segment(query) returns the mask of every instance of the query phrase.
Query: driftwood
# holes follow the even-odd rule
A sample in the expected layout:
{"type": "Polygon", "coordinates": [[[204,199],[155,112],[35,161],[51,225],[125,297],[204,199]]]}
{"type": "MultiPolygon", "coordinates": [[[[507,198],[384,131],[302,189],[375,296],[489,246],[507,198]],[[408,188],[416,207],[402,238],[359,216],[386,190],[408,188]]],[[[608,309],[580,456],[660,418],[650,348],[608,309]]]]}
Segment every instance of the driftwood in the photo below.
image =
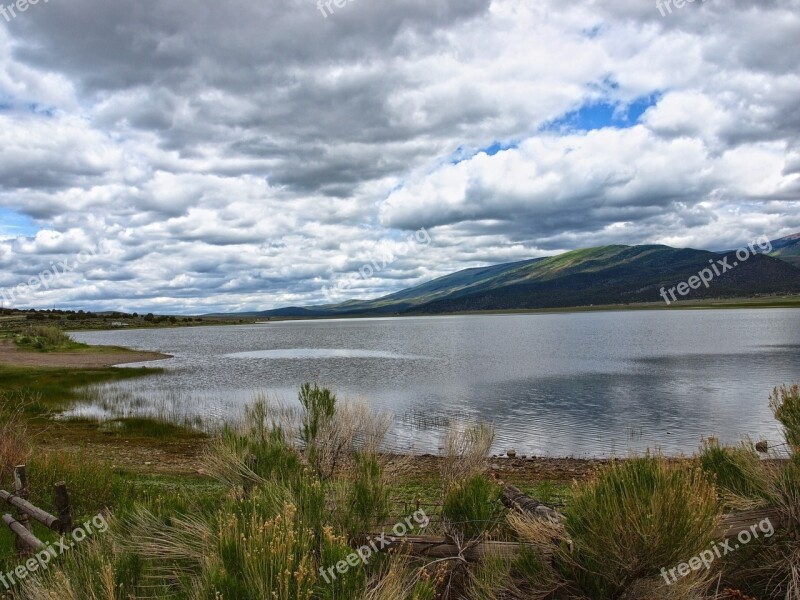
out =
{"type": "Polygon", "coordinates": [[[512,485],[505,485],[502,491],[502,500],[505,506],[509,508],[530,516],[547,519],[557,522],[561,522],[564,517],[559,512],[548,506],[528,496],[516,487],[512,485]]]}

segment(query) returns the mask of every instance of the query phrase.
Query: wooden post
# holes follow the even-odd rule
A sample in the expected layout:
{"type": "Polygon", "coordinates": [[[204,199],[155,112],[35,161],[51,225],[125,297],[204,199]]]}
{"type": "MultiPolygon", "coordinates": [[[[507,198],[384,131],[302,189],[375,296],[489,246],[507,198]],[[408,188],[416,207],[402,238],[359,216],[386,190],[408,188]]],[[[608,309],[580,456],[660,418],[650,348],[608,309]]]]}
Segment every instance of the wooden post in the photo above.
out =
{"type": "MultiPolygon", "coordinates": [[[[29,499],[29,490],[26,473],[26,469],[25,465],[17,465],[14,470],[14,481],[15,495],[25,500],[29,499]]],[[[22,511],[18,509],[16,521],[25,528],[28,532],[32,532],[32,527],[28,515],[22,511]]],[[[16,538],[16,547],[19,554],[24,555],[30,554],[30,545],[25,542],[22,536],[18,534],[16,538]]]]}
{"type": "Polygon", "coordinates": [[[57,511],[57,515],[60,522],[60,532],[67,535],[72,529],[73,523],[67,490],[65,482],[59,482],[54,485],[55,497],[55,504],[57,511]]]}

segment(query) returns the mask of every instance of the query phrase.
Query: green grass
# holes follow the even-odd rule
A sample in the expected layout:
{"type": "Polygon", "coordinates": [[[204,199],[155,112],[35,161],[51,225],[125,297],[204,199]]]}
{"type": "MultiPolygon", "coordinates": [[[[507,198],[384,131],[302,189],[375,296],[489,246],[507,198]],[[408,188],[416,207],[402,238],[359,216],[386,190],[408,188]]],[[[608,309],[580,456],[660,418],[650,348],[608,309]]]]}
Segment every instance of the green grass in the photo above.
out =
{"type": "Polygon", "coordinates": [[[565,574],[588,596],[597,600],[618,598],[639,581],[653,577],[658,584],[659,570],[666,565],[673,565],[697,554],[708,547],[721,512],[715,488],[701,471],[689,464],[673,465],[660,457],[648,456],[611,464],[596,480],[578,490],[566,514],[566,530],[574,544],[574,551],[561,557],[565,574]]]}
{"type": "Polygon", "coordinates": [[[29,326],[20,333],[14,336],[14,342],[19,348],[31,351],[47,352],[77,350],[87,348],[86,344],[78,343],[73,340],[60,328],[53,326],[29,326]]]}
{"type": "Polygon", "coordinates": [[[115,438],[123,440],[146,439],[163,440],[196,439],[206,439],[206,435],[188,427],[153,418],[141,417],[130,417],[105,420],[86,417],[72,417],[60,422],[68,427],[79,426],[88,432],[95,432],[109,438],[115,438]]]}
{"type": "Polygon", "coordinates": [[[149,367],[135,368],[106,368],[84,369],[33,367],[8,366],[0,365],[0,393],[27,393],[41,396],[41,402],[53,407],[79,398],[75,388],[101,383],[126,380],[144,376],[162,374],[162,369],[149,367]]]}

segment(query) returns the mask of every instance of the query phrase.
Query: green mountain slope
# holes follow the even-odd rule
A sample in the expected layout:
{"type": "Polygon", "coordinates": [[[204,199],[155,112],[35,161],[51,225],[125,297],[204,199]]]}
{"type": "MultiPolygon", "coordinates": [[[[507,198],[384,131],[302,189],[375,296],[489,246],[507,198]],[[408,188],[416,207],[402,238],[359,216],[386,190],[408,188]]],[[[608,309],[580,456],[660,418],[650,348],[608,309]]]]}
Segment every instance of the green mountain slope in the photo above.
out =
{"type": "Polygon", "coordinates": [[[776,240],[772,242],[773,247],[773,251],[770,255],[778,258],[795,266],[800,267],[800,233],[776,240]]]}
{"type": "Polygon", "coordinates": [[[289,308],[263,312],[260,316],[328,316],[437,313],[466,311],[572,307],[605,304],[619,304],[663,301],[659,290],[673,288],[720,261],[726,261],[730,268],[724,273],[715,274],[707,287],[692,290],[685,298],[697,299],[743,297],[766,294],[800,293],[800,269],[785,261],[785,256],[794,256],[800,236],[795,241],[785,237],[772,246],[776,252],[786,252],[778,258],[764,255],[751,256],[740,264],[735,253],[720,253],[691,249],[678,249],[661,245],[626,246],[618,245],[576,250],[555,256],[460,271],[378,299],[363,301],[352,301],[335,305],[289,308]]]}

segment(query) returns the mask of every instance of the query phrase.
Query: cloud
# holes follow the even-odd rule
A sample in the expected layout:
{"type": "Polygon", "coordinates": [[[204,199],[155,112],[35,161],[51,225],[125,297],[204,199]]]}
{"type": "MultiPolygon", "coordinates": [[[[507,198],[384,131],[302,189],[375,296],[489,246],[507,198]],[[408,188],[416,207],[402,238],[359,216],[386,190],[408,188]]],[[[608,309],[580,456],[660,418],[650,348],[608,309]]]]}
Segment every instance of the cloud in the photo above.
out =
{"type": "Polygon", "coordinates": [[[515,0],[402,0],[391,3],[351,3],[324,19],[313,0],[113,3],[76,0],[38,5],[0,30],[0,287],[16,284],[83,246],[105,242],[111,252],[70,275],[62,289],[33,293],[25,302],[36,306],[192,312],[265,308],[325,301],[323,288],[410,232],[425,226],[434,241],[424,252],[404,258],[348,292],[352,298],[387,293],[454,270],[606,243],[669,243],[709,248],[732,247],[761,235],[776,237],[800,230],[800,107],[800,77],[793,57],[800,51],[798,0],[695,2],[663,18],[655,5],[632,0],[522,3],[515,0]]]}

